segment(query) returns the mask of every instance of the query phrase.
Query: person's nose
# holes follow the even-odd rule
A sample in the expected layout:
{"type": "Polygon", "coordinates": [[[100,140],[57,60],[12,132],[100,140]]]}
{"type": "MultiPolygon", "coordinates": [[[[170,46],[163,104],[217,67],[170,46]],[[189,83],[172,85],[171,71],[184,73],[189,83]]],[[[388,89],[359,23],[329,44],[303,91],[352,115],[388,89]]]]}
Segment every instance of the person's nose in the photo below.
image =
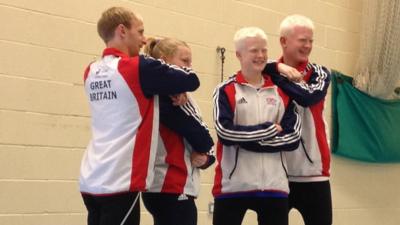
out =
{"type": "Polygon", "coordinates": [[[261,50],[257,52],[257,57],[261,57],[259,58],[263,57],[262,58],[266,57],[266,55],[264,51],[261,50]]]}
{"type": "Polygon", "coordinates": [[[312,46],[312,41],[306,41],[305,46],[307,48],[311,48],[312,46]]]}
{"type": "Polygon", "coordinates": [[[142,42],[144,46],[147,42],[147,38],[144,36],[143,35],[142,42]]]}

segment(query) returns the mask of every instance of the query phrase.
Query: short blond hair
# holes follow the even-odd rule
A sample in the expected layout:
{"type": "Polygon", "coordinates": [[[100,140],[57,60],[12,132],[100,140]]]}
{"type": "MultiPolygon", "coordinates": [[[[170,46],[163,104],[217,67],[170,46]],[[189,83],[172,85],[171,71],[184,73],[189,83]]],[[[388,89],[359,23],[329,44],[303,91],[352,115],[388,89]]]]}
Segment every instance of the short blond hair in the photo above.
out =
{"type": "Polygon", "coordinates": [[[268,41],[268,37],[267,36],[263,30],[257,27],[245,27],[240,29],[235,33],[235,34],[233,39],[236,51],[240,50],[243,46],[242,47],[243,41],[247,38],[255,37],[259,37],[261,38],[267,42],[268,41]]]}
{"type": "Polygon", "coordinates": [[[305,27],[311,30],[312,31],[315,29],[314,24],[311,19],[302,15],[295,14],[287,16],[281,23],[280,26],[280,36],[283,37],[284,37],[288,36],[293,29],[293,28],[298,27],[305,27]]]}
{"type": "Polygon", "coordinates": [[[128,9],[121,7],[111,7],[103,12],[100,19],[98,20],[97,25],[97,30],[99,35],[105,43],[106,43],[111,40],[114,36],[115,29],[116,29],[118,25],[122,24],[129,29],[131,28],[132,24],[131,25],[132,19],[135,19],[140,20],[140,16],[139,18],[135,13],[128,9]]]}
{"type": "Polygon", "coordinates": [[[170,57],[175,55],[177,51],[178,47],[182,46],[185,47],[189,48],[189,47],[186,42],[177,39],[171,38],[158,39],[156,38],[148,38],[147,41],[146,45],[144,48],[144,53],[158,59],[162,57],[162,56],[166,57],[170,57]]]}

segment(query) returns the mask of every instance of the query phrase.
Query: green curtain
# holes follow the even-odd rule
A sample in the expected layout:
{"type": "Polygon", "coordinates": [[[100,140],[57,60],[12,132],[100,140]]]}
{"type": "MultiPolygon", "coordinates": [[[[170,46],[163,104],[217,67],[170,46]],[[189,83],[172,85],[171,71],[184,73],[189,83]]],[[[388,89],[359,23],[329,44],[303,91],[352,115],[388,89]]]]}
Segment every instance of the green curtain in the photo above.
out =
{"type": "Polygon", "coordinates": [[[342,156],[358,160],[370,162],[400,162],[400,101],[396,100],[384,100],[373,97],[353,87],[352,82],[352,78],[337,71],[332,71],[332,124],[333,128],[332,149],[333,153],[342,156]]]}

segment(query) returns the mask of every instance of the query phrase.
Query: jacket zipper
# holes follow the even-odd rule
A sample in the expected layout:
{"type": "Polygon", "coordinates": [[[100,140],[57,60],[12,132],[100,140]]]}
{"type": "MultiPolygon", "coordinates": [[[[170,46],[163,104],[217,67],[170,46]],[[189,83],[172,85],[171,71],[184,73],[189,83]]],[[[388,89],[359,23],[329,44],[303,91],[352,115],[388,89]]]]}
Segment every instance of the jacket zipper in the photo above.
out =
{"type": "Polygon", "coordinates": [[[280,151],[281,164],[283,168],[287,178],[289,178],[289,176],[287,170],[287,169],[284,164],[283,159],[283,153],[284,152],[280,151]]]}

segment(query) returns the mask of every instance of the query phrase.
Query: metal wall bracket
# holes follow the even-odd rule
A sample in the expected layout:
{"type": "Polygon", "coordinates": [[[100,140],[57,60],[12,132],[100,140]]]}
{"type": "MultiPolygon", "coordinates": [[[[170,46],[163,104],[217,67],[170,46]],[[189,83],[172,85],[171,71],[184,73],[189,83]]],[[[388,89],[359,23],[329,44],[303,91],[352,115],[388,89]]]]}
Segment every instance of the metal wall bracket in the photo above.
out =
{"type": "Polygon", "coordinates": [[[220,55],[221,65],[221,82],[223,81],[224,77],[224,69],[225,55],[226,49],[223,47],[217,46],[216,51],[218,52],[216,53],[220,55]]]}

